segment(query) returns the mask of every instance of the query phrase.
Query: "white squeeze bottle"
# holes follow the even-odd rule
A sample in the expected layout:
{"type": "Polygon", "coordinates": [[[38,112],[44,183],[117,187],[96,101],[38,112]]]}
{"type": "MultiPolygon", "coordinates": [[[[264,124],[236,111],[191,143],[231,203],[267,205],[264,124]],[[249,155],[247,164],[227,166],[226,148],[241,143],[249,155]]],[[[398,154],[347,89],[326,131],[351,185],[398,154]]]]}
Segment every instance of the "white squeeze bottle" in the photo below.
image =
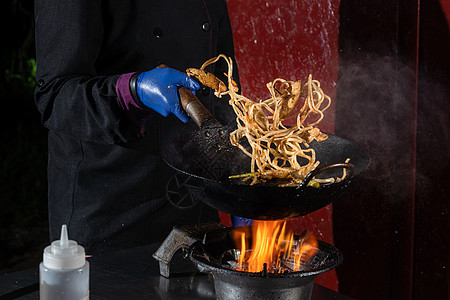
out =
{"type": "Polygon", "coordinates": [[[67,300],[84,300],[89,299],[89,264],[85,259],[85,252],[83,247],[78,245],[76,241],[69,240],[67,230],[67,226],[63,224],[61,230],[60,240],[53,241],[50,246],[45,247],[43,255],[43,261],[40,265],[40,300],[47,300],[62,299],[67,300]]]}

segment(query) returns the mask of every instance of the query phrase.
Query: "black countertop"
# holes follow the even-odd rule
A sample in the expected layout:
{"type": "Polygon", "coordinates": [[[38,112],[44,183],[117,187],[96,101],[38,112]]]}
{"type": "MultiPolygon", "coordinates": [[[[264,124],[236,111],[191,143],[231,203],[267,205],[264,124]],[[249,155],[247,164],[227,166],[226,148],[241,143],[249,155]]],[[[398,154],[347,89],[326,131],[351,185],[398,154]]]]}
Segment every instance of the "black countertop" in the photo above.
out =
{"type": "MultiPolygon", "coordinates": [[[[175,255],[171,264],[171,278],[168,279],[159,275],[159,264],[152,256],[158,247],[159,243],[146,246],[128,249],[116,252],[88,258],[90,265],[90,299],[200,299],[215,299],[213,280],[211,275],[198,272],[190,260],[184,259],[179,255],[175,255]]],[[[6,274],[0,275],[0,299],[39,299],[39,270],[37,268],[6,274]]],[[[331,299],[344,300],[352,299],[319,285],[315,284],[313,291],[312,300],[327,300],[331,299]]]]}

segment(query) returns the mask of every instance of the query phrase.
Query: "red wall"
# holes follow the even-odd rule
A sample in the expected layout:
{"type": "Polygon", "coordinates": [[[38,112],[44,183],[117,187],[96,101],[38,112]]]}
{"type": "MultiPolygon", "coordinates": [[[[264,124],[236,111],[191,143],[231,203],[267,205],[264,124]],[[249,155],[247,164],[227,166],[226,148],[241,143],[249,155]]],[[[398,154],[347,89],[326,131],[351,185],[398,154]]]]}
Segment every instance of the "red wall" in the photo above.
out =
{"type": "MultiPolygon", "coordinates": [[[[294,1],[285,0],[279,1],[264,1],[258,0],[250,1],[228,0],[228,5],[233,32],[236,56],[242,88],[242,93],[246,96],[253,99],[266,99],[269,95],[265,84],[279,77],[289,80],[306,80],[309,74],[321,82],[322,89],[335,101],[336,86],[338,69],[338,15],[339,1],[316,0],[294,1]]],[[[288,221],[290,225],[298,234],[306,228],[319,239],[333,244],[332,219],[332,206],[330,205],[307,216],[288,221]]],[[[336,273],[332,271],[319,276],[316,282],[332,289],[337,289],[337,282],[336,273]]],[[[323,131],[334,133],[334,104],[332,104],[320,126],[323,131]]]]}
{"type": "Polygon", "coordinates": [[[450,27],[450,0],[440,0],[440,4],[442,8],[442,10],[445,15],[448,25],[449,29],[450,27]]]}

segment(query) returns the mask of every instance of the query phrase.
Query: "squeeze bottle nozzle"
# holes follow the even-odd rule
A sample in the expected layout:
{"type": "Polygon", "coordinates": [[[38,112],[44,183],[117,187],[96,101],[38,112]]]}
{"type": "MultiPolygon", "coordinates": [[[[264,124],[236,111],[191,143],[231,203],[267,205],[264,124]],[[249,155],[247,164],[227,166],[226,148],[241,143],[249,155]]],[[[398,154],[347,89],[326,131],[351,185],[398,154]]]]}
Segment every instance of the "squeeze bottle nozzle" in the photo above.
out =
{"type": "Polygon", "coordinates": [[[61,229],[60,242],[60,246],[64,248],[64,247],[68,247],[69,243],[68,235],[67,231],[67,227],[66,224],[63,224],[61,229]]]}

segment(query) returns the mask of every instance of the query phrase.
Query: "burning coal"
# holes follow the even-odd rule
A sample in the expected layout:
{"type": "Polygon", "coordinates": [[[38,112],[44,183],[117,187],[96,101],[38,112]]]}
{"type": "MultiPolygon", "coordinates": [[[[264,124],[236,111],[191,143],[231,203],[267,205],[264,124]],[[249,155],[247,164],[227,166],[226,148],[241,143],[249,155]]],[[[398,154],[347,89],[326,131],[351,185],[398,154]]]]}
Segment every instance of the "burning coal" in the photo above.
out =
{"type": "Polygon", "coordinates": [[[316,254],[318,247],[318,242],[314,236],[305,231],[300,236],[296,236],[291,232],[286,229],[286,221],[254,221],[253,226],[249,227],[238,227],[233,230],[233,237],[237,248],[236,255],[236,260],[232,265],[234,270],[256,273],[256,272],[273,273],[287,273],[300,271],[302,264],[307,262],[316,254]]]}

